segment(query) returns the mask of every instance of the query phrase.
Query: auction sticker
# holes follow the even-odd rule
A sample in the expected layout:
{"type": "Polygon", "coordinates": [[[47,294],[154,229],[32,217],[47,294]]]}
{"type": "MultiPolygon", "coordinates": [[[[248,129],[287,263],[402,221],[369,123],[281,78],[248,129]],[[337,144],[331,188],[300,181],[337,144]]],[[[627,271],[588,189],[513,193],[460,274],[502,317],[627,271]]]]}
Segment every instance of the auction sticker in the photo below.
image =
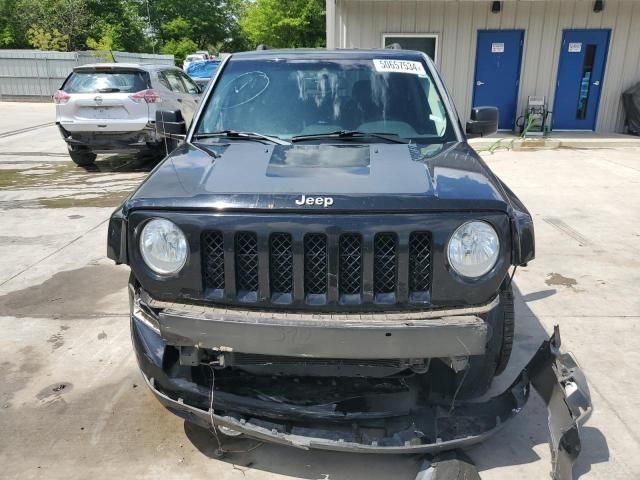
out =
{"type": "Polygon", "coordinates": [[[377,72],[391,72],[412,74],[420,76],[426,76],[426,72],[422,63],[418,61],[397,60],[383,59],[373,59],[374,67],[377,72]]]}

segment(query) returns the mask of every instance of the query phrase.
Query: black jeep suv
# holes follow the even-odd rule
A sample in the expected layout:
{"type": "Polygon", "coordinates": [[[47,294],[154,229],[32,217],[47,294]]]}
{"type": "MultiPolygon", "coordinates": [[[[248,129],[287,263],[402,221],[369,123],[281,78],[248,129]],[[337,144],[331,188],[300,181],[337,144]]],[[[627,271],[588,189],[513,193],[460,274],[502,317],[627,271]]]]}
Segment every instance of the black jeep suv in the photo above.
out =
{"type": "MultiPolygon", "coordinates": [[[[286,444],[327,449],[370,451],[437,451],[482,440],[518,411],[527,399],[532,371],[521,373],[509,390],[485,402],[469,402],[484,393],[509,360],[514,334],[514,310],[511,283],[513,269],[535,258],[532,217],[511,190],[493,174],[468,143],[460,121],[432,61],[421,52],[386,50],[266,50],[231,55],[220,67],[188,132],[179,111],[158,112],[158,130],[185,140],[113,214],[109,227],[108,256],[131,267],[130,289],[132,337],[140,367],[152,391],[170,410],[192,422],[286,444]]],[[[498,119],[495,107],[474,108],[465,132],[475,135],[495,133],[498,119]]],[[[555,360],[549,349],[560,339],[552,339],[542,353],[555,360]]]]}

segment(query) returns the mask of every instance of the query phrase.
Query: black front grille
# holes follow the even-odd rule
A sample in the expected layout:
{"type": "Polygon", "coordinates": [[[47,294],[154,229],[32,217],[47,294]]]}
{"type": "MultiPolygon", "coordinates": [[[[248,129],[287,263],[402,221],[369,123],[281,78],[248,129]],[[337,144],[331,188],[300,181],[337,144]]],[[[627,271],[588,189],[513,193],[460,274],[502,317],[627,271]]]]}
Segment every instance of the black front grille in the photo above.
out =
{"type": "Polygon", "coordinates": [[[252,292],[257,292],[259,287],[258,276],[258,254],[257,235],[252,232],[241,232],[236,235],[235,243],[236,269],[236,287],[239,292],[247,293],[252,292]]]}
{"type": "Polygon", "coordinates": [[[228,301],[252,302],[261,305],[272,304],[300,306],[340,305],[354,309],[359,305],[383,305],[407,303],[429,303],[433,276],[432,267],[431,236],[429,232],[405,232],[401,234],[394,232],[381,232],[367,235],[355,232],[336,233],[272,232],[259,233],[250,231],[228,232],[207,232],[202,235],[202,256],[203,281],[207,298],[228,301]]]}
{"type": "Polygon", "coordinates": [[[203,265],[204,280],[206,289],[219,290],[224,290],[225,286],[224,254],[223,235],[219,232],[206,232],[202,237],[203,265]]]}
{"type": "Polygon", "coordinates": [[[304,238],[304,275],[305,293],[308,295],[323,295],[327,293],[327,269],[328,265],[327,244],[327,239],[325,234],[307,234],[304,238]]]}

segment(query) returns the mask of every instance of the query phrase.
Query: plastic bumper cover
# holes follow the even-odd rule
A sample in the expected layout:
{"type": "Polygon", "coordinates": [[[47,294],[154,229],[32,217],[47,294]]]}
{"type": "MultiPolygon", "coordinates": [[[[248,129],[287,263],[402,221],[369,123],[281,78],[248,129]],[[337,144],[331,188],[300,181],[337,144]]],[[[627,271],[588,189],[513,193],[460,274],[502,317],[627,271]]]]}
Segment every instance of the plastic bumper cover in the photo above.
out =
{"type": "Polygon", "coordinates": [[[88,147],[93,151],[98,153],[103,152],[134,152],[146,149],[150,144],[157,143],[159,140],[156,135],[154,124],[149,123],[145,128],[137,131],[113,132],[71,132],[66,130],[62,125],[57,124],[64,141],[71,146],[88,147]]]}

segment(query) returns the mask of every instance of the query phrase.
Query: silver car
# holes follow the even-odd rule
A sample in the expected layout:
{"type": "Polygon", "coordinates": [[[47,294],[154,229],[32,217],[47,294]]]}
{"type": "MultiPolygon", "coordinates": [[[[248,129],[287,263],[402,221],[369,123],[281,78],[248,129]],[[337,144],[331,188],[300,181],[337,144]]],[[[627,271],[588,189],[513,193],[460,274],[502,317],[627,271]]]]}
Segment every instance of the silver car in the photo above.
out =
{"type": "Polygon", "coordinates": [[[54,95],[56,107],[56,123],[68,147],[70,157],[78,165],[85,166],[94,163],[97,153],[114,153],[147,152],[160,154],[164,152],[165,142],[156,134],[155,125],[156,110],[180,110],[186,122],[190,122],[200,98],[201,90],[191,79],[178,68],[164,65],[111,63],[77,66],[54,95]]]}

